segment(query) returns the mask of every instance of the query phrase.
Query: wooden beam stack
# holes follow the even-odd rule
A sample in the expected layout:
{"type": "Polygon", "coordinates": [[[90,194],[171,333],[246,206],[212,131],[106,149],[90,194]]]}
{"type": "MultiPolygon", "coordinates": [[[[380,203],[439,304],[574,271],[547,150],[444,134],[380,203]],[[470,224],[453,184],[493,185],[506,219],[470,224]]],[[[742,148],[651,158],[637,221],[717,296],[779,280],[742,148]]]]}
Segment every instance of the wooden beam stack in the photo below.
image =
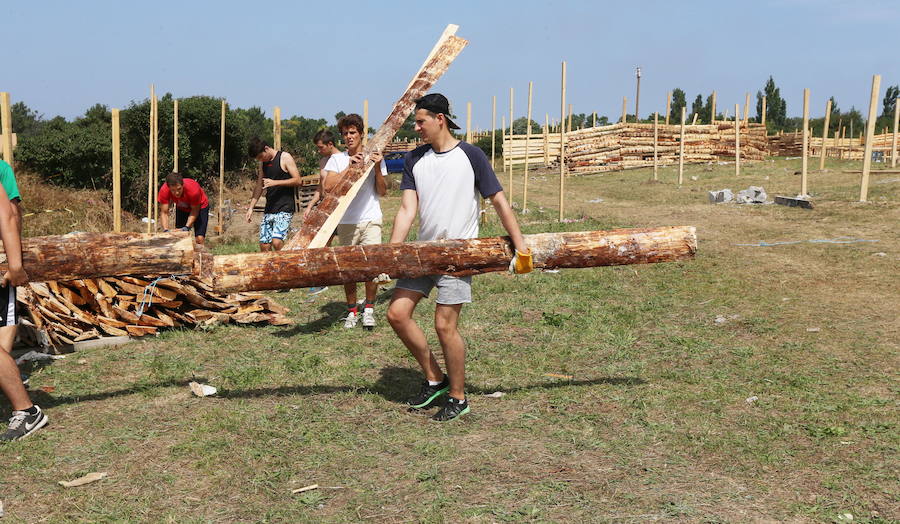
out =
{"type": "Polygon", "coordinates": [[[223,323],[236,323],[247,324],[264,323],[283,325],[292,323],[285,315],[289,310],[264,295],[253,293],[217,294],[206,284],[194,278],[142,278],[123,276],[64,281],[34,282],[19,288],[17,298],[27,312],[21,319],[21,337],[27,341],[46,348],[57,349],[82,341],[111,336],[139,336],[156,334],[158,329],[169,327],[192,327],[223,323]]]}

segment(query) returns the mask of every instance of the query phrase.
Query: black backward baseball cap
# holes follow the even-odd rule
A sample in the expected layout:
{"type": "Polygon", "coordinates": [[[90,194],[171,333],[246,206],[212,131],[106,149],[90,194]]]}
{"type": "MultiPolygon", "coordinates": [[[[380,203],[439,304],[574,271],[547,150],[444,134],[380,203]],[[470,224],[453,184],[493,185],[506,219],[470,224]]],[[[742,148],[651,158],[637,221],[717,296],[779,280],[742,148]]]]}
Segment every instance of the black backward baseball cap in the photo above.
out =
{"type": "Polygon", "coordinates": [[[451,129],[460,129],[460,127],[451,120],[450,115],[449,101],[444,95],[437,93],[431,93],[415,100],[415,109],[425,109],[436,114],[440,113],[444,115],[448,126],[451,129]]]}

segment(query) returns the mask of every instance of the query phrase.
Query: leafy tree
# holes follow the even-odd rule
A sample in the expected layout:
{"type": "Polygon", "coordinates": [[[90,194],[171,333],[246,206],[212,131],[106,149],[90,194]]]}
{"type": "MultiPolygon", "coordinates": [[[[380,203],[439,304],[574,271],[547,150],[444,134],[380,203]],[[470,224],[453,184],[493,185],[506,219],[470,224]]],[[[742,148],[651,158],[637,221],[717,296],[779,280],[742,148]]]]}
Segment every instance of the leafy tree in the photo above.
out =
{"type": "Polygon", "coordinates": [[[775,84],[771,74],[762,91],[757,91],[757,115],[761,120],[762,114],[762,97],[766,95],[766,120],[767,128],[771,131],[776,131],[785,129],[786,112],[786,103],[780,94],[780,90],[775,84]]]}
{"type": "MultiPolygon", "coordinates": [[[[527,123],[528,121],[526,117],[520,117],[513,122],[513,135],[525,135],[527,131],[527,123]]],[[[537,122],[531,119],[531,131],[532,135],[538,135],[542,134],[542,126],[537,122]]],[[[573,124],[572,122],[573,129],[577,129],[583,121],[584,116],[582,113],[582,120],[577,120],[575,115],[573,115],[573,124]]],[[[489,141],[487,145],[491,145],[489,141]]]]}
{"type": "Polygon", "coordinates": [[[679,88],[675,88],[672,92],[671,115],[670,122],[679,123],[680,121],[682,108],[686,108],[686,99],[685,92],[679,88]]]}
{"type": "Polygon", "coordinates": [[[883,101],[883,105],[882,116],[886,116],[893,117],[895,103],[898,96],[900,96],[900,86],[895,85],[893,86],[888,86],[883,101]]]}
{"type": "Polygon", "coordinates": [[[17,102],[11,106],[12,131],[18,135],[18,139],[21,140],[38,132],[39,129],[43,122],[43,116],[36,111],[32,110],[23,102],[17,102]]]}
{"type": "Polygon", "coordinates": [[[704,110],[702,94],[698,94],[695,99],[692,105],[691,111],[691,115],[695,114],[702,115],[704,110]]]}

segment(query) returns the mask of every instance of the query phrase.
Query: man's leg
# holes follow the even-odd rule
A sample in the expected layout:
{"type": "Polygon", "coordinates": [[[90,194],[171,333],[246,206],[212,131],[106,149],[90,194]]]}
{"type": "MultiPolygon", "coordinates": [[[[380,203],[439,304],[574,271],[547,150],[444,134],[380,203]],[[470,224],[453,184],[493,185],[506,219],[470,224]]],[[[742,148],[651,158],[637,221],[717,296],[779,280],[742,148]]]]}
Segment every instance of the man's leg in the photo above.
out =
{"type": "Polygon", "coordinates": [[[346,300],[348,307],[356,307],[358,297],[357,292],[358,287],[357,283],[348,283],[344,285],[346,300]]]}
{"type": "Polygon", "coordinates": [[[435,328],[442,348],[450,384],[450,396],[459,400],[465,400],[465,347],[464,342],[458,330],[458,318],[463,304],[446,305],[437,303],[435,313],[435,328]]]}
{"type": "Polygon", "coordinates": [[[420,292],[395,287],[387,314],[388,320],[395,332],[410,352],[416,359],[428,380],[434,382],[443,381],[443,373],[435,357],[428,347],[426,336],[423,331],[412,318],[416,306],[423,296],[420,292]]]}
{"type": "Polygon", "coordinates": [[[260,252],[268,252],[272,250],[272,244],[270,243],[261,243],[259,244],[260,248],[260,252]]]}
{"type": "Polygon", "coordinates": [[[32,407],[33,404],[29,398],[21,379],[19,369],[11,355],[5,350],[0,352],[0,388],[9,400],[14,411],[23,411],[32,407]]]}
{"type": "Polygon", "coordinates": [[[280,251],[283,245],[283,240],[278,238],[273,238],[271,244],[271,250],[276,251],[280,251]]]}
{"type": "Polygon", "coordinates": [[[377,298],[378,284],[374,282],[368,281],[364,283],[365,287],[366,304],[374,304],[377,298]]]}
{"type": "Polygon", "coordinates": [[[10,326],[6,326],[0,327],[0,346],[5,352],[10,353],[13,347],[17,330],[17,325],[12,325],[10,326]]]}

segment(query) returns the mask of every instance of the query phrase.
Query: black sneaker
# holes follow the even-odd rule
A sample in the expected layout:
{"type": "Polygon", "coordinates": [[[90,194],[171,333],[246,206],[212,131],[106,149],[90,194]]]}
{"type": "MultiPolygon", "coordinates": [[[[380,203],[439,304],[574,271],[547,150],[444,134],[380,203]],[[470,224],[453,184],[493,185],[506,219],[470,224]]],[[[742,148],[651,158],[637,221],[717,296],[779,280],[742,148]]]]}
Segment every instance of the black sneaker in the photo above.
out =
{"type": "Polygon", "coordinates": [[[412,408],[419,409],[429,407],[440,395],[445,394],[449,391],[449,379],[445,373],[443,380],[438,384],[433,386],[429,384],[427,380],[423,381],[420,392],[413,397],[407,400],[407,404],[412,408]]]}
{"type": "Polygon", "coordinates": [[[432,418],[432,420],[439,421],[448,421],[453,420],[465,414],[469,413],[470,409],[467,400],[459,400],[453,397],[449,397],[447,404],[436,413],[432,418]]]}
{"type": "Polygon", "coordinates": [[[7,431],[0,436],[0,442],[5,442],[17,440],[25,437],[33,433],[47,424],[48,418],[40,409],[36,404],[37,413],[32,415],[24,411],[14,411],[9,421],[9,425],[7,431]]]}

